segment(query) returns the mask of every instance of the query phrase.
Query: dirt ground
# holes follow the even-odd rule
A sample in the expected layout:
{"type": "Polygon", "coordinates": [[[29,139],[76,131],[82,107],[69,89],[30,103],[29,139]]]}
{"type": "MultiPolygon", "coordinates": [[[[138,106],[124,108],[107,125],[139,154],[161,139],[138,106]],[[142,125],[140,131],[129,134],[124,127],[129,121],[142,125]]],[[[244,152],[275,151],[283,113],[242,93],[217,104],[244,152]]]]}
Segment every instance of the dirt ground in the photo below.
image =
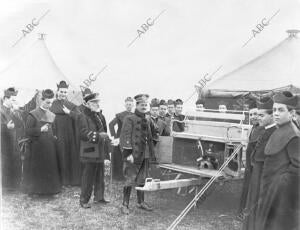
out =
{"type": "MultiPolygon", "coordinates": [[[[106,193],[106,197],[112,201],[107,205],[93,205],[91,209],[82,209],[79,205],[79,198],[80,190],[78,187],[64,188],[62,192],[54,197],[46,197],[32,198],[19,192],[14,192],[3,194],[2,199],[2,225],[4,230],[31,229],[98,229],[102,230],[111,229],[131,230],[138,229],[167,229],[169,226],[192,199],[193,195],[178,195],[176,189],[147,193],[145,196],[147,202],[155,207],[154,212],[146,212],[135,207],[136,195],[134,191],[131,200],[132,213],[127,216],[120,213],[120,206],[122,198],[122,184],[119,182],[114,182],[111,187],[111,192],[108,186],[106,193]]],[[[235,181],[233,182],[227,182],[222,186],[218,185],[212,194],[196,208],[191,210],[179,225],[177,229],[218,230],[236,230],[241,229],[241,223],[235,220],[235,216],[241,189],[241,181],[235,181]]]]}

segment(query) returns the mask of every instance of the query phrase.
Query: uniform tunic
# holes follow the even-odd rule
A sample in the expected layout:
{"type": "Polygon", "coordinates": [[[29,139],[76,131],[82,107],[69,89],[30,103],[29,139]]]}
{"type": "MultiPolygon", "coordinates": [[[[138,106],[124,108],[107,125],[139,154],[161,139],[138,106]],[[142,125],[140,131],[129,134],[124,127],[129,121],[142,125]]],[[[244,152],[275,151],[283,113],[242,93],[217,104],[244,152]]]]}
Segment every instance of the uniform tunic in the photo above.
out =
{"type": "Polygon", "coordinates": [[[29,146],[30,154],[26,160],[27,161],[26,166],[24,178],[24,188],[26,193],[33,194],[55,194],[61,191],[61,185],[59,173],[58,158],[56,148],[56,139],[53,132],[54,124],[53,124],[55,115],[51,111],[46,111],[40,108],[37,108],[30,113],[27,119],[26,126],[26,133],[31,141],[29,146]],[[41,127],[46,124],[50,124],[47,132],[41,132],[41,127]]]}
{"type": "MultiPolygon", "coordinates": [[[[113,147],[112,158],[112,173],[113,179],[120,180],[124,180],[123,169],[123,159],[122,154],[120,149],[120,145],[113,147]]],[[[124,120],[127,115],[129,115],[133,114],[132,112],[124,111],[120,113],[117,113],[115,117],[109,124],[109,129],[112,137],[113,136],[115,138],[119,138],[120,136],[123,123],[124,120]],[[117,133],[115,130],[115,125],[117,125],[117,133]]]]}
{"type": "Polygon", "coordinates": [[[245,210],[245,217],[246,217],[243,229],[251,230],[255,230],[256,214],[257,209],[259,202],[259,198],[260,186],[262,171],[265,157],[264,150],[265,152],[265,147],[271,135],[276,129],[275,123],[265,128],[263,132],[259,137],[256,145],[251,155],[251,162],[252,170],[251,177],[249,183],[249,189],[247,198],[247,202],[245,210]]]}
{"type": "Polygon", "coordinates": [[[76,122],[79,112],[74,104],[68,101],[64,100],[55,100],[50,110],[56,115],[54,123],[57,129],[56,133],[58,140],[58,146],[59,162],[61,174],[62,184],[65,185],[80,185],[80,161],[79,152],[78,135],[76,126],[76,122]],[[63,110],[63,105],[71,111],[70,114],[66,114],[63,110]]]}
{"type": "Polygon", "coordinates": [[[292,122],[288,122],[278,127],[278,128],[271,136],[265,148],[265,152],[266,156],[263,168],[260,193],[261,202],[259,204],[256,216],[257,224],[255,229],[264,230],[286,230],[299,229],[299,218],[300,214],[299,205],[300,200],[299,197],[299,189],[300,152],[300,132],[292,122]]]}
{"type": "MultiPolygon", "coordinates": [[[[145,179],[149,176],[149,172],[150,164],[156,162],[156,159],[154,149],[154,139],[159,139],[156,135],[155,126],[148,117],[144,114],[136,110],[134,114],[125,117],[120,137],[120,145],[123,152],[124,153],[124,149],[127,149],[131,151],[134,159],[134,163],[124,160],[124,175],[126,180],[126,185],[129,186],[137,185],[141,186],[145,183],[145,179]]],[[[124,159],[128,156],[124,155],[124,159]]]]}

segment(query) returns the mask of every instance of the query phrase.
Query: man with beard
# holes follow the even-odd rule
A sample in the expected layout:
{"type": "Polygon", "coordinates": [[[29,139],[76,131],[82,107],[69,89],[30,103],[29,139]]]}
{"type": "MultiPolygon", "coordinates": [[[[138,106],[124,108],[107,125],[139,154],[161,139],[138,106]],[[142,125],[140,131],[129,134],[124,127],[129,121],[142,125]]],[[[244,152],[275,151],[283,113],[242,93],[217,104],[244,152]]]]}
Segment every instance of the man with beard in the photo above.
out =
{"type": "Polygon", "coordinates": [[[300,205],[300,175],[300,132],[292,121],[293,110],[298,102],[296,98],[290,91],[283,91],[275,94],[273,98],[274,102],[273,109],[273,115],[277,128],[271,136],[265,148],[265,153],[266,157],[264,163],[262,175],[260,195],[261,201],[259,204],[256,216],[256,229],[263,230],[290,230],[299,229],[300,225],[299,221],[300,211],[299,203],[300,205]]]}
{"type": "Polygon", "coordinates": [[[14,90],[16,89],[12,87],[4,91],[3,103],[1,106],[1,157],[2,182],[2,188],[9,190],[13,190],[17,188],[19,184],[20,180],[20,157],[16,149],[16,134],[17,124],[19,121],[18,117],[15,116],[13,107],[16,102],[16,98],[18,91],[14,90]]]}
{"type": "Polygon", "coordinates": [[[80,162],[78,148],[79,144],[77,142],[78,138],[77,137],[78,135],[76,127],[76,123],[77,117],[80,114],[76,105],[67,100],[68,86],[65,81],[61,81],[57,86],[57,99],[54,101],[50,110],[56,115],[54,123],[57,128],[56,133],[58,140],[58,146],[59,162],[61,174],[62,184],[66,186],[72,186],[80,184],[80,162]]]}
{"type": "Polygon", "coordinates": [[[111,162],[112,160],[112,165],[113,179],[119,180],[123,180],[124,179],[123,170],[123,161],[122,154],[120,149],[119,140],[123,123],[124,120],[127,115],[129,115],[133,114],[132,111],[134,104],[133,105],[133,100],[130,96],[125,99],[125,111],[116,114],[115,118],[109,123],[109,128],[111,135],[114,139],[114,144],[111,162]],[[115,130],[115,125],[117,125],[117,133],[115,130]]]}
{"type": "Polygon", "coordinates": [[[181,99],[177,99],[175,102],[175,109],[173,125],[173,131],[178,132],[183,132],[184,130],[185,125],[184,121],[185,117],[182,113],[183,107],[183,101],[181,99]]]}
{"type": "Polygon", "coordinates": [[[98,94],[92,93],[84,98],[85,102],[85,107],[83,111],[79,116],[79,127],[81,143],[80,144],[80,153],[81,161],[83,164],[83,168],[81,186],[80,204],[82,208],[90,208],[89,200],[94,189],[94,202],[97,203],[105,204],[109,202],[104,197],[105,184],[104,181],[104,161],[109,161],[109,147],[110,141],[107,134],[104,129],[104,126],[100,117],[100,110],[98,94]]]}
{"type": "Polygon", "coordinates": [[[240,198],[240,202],[238,210],[238,218],[243,218],[244,214],[244,210],[246,205],[250,179],[251,175],[252,168],[250,160],[251,153],[252,153],[257,142],[258,138],[261,134],[263,130],[263,128],[259,126],[258,119],[258,111],[256,103],[252,103],[249,111],[249,115],[250,123],[252,124],[252,128],[250,133],[247,147],[246,152],[246,160],[244,178],[241,196],[240,198]]]}
{"type": "Polygon", "coordinates": [[[275,130],[276,126],[273,120],[272,111],[273,113],[273,102],[272,98],[268,97],[263,97],[258,103],[258,121],[260,127],[264,127],[264,131],[262,133],[259,137],[256,145],[251,155],[251,162],[252,170],[251,177],[249,183],[249,189],[248,193],[246,206],[245,211],[245,216],[246,218],[244,224],[243,229],[248,230],[254,230],[256,221],[256,213],[259,202],[260,202],[259,197],[262,171],[265,157],[264,150],[265,152],[265,147],[271,135],[275,130]]]}
{"type": "MultiPolygon", "coordinates": [[[[122,150],[124,161],[124,175],[126,180],[123,190],[123,199],[122,212],[125,214],[129,214],[129,203],[132,186],[143,186],[147,177],[149,177],[149,172],[150,164],[156,161],[153,141],[158,137],[154,137],[155,132],[155,128],[152,122],[146,115],[149,95],[145,94],[140,94],[134,97],[136,101],[136,109],[134,113],[125,117],[120,137],[120,145],[122,150]]],[[[144,201],[144,191],[137,191],[137,207],[147,211],[151,211],[152,207],[144,201]]]]}

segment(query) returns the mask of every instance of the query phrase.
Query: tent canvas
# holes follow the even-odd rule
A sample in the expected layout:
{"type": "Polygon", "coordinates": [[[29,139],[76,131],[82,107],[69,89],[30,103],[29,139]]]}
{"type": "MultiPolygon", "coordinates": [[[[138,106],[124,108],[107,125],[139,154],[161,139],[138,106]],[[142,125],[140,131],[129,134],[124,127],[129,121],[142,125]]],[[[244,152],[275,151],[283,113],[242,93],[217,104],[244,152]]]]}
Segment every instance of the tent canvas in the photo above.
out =
{"type": "Polygon", "coordinates": [[[76,104],[80,104],[82,100],[81,92],[77,89],[75,87],[61,71],[56,64],[45,43],[43,36],[42,36],[22,55],[14,62],[10,65],[3,71],[0,74],[1,89],[2,91],[6,88],[11,87],[16,87],[19,92],[18,97],[20,104],[24,104],[32,98],[37,90],[42,90],[48,88],[56,91],[56,84],[60,82],[61,80],[65,80],[70,86],[70,91],[68,97],[70,100],[76,104]]]}
{"type": "MultiPolygon", "coordinates": [[[[270,93],[283,90],[289,90],[295,93],[300,93],[300,67],[299,63],[300,59],[300,40],[297,36],[298,30],[288,30],[288,37],[273,48],[235,70],[217,79],[202,90],[201,88],[196,85],[196,89],[198,90],[199,97],[205,97],[207,102],[212,101],[217,101],[224,98],[232,107],[235,100],[241,98],[249,98],[254,99],[261,94],[270,93]]],[[[216,107],[215,102],[207,104],[212,104],[216,107]]]]}

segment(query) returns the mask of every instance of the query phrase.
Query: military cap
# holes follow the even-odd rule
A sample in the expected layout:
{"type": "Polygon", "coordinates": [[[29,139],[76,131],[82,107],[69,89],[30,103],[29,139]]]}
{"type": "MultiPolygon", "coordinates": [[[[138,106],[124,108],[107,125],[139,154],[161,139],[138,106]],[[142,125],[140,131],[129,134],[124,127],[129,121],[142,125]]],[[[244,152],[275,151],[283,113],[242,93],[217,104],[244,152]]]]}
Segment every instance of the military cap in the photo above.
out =
{"type": "Polygon", "coordinates": [[[4,91],[4,97],[8,97],[8,98],[12,96],[17,96],[18,92],[14,87],[11,87],[7,89],[4,91]]]}
{"type": "Polygon", "coordinates": [[[276,103],[284,104],[293,108],[296,107],[297,103],[297,97],[293,95],[290,91],[282,91],[284,92],[279,92],[275,94],[273,98],[275,104],[276,103]]]}
{"type": "Polygon", "coordinates": [[[63,88],[67,88],[70,86],[65,82],[67,81],[60,81],[58,85],[57,83],[57,87],[58,89],[63,88]]]}
{"type": "Polygon", "coordinates": [[[84,100],[86,103],[90,101],[98,101],[99,99],[99,94],[97,93],[94,93],[90,94],[84,97],[84,100]]]}
{"type": "Polygon", "coordinates": [[[151,101],[150,105],[151,109],[153,107],[159,107],[159,105],[158,101],[154,100],[155,101],[151,101]]]}
{"type": "Polygon", "coordinates": [[[149,95],[147,94],[139,94],[135,96],[134,99],[135,99],[137,103],[148,103],[148,101],[149,95]]]}
{"type": "Polygon", "coordinates": [[[274,102],[272,98],[268,96],[261,98],[257,103],[257,108],[259,109],[272,110],[273,108],[273,106],[274,102]]]}

